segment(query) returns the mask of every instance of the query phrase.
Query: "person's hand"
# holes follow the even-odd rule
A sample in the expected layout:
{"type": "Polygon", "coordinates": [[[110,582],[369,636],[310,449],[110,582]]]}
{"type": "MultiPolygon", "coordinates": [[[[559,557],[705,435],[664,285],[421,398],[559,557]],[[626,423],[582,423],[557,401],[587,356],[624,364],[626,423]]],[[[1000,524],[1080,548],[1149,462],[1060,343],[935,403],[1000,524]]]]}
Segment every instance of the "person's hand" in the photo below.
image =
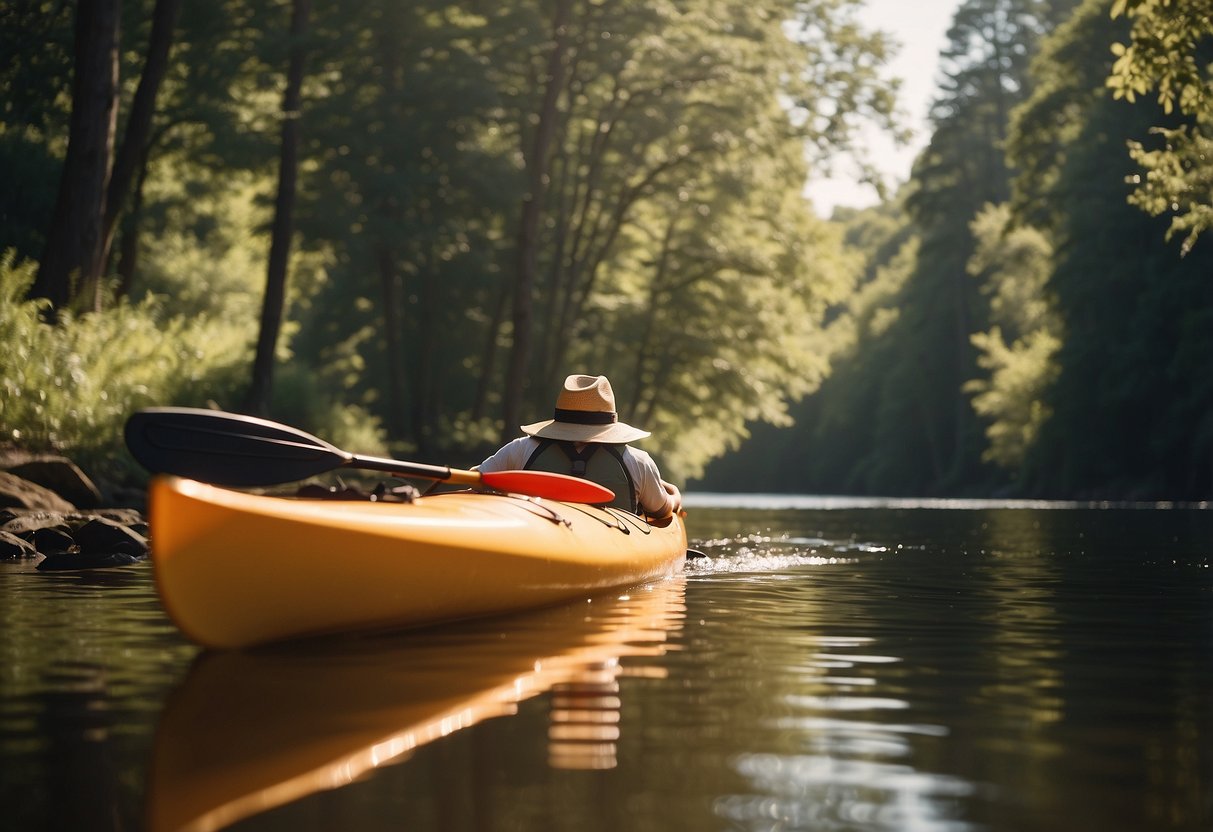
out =
{"type": "Polygon", "coordinates": [[[673,484],[662,480],[661,484],[666,492],[666,500],[667,510],[662,517],[673,515],[681,511],[682,507],[682,496],[680,490],[673,484]]]}

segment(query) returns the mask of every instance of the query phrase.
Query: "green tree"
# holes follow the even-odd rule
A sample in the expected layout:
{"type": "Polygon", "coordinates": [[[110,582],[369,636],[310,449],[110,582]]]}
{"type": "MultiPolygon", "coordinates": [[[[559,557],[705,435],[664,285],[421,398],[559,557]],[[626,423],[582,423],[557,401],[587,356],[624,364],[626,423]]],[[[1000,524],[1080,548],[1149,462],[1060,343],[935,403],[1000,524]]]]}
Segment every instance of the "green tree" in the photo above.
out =
{"type": "Polygon", "coordinates": [[[1116,0],[1111,10],[1113,18],[1125,16],[1133,23],[1126,43],[1118,39],[1111,47],[1117,57],[1106,82],[1116,97],[1132,102],[1154,91],[1165,115],[1177,110],[1190,117],[1191,123],[1177,126],[1155,125],[1166,144],[1156,149],[1137,139],[1129,142],[1131,156],[1145,171],[1145,177],[1134,174],[1131,181],[1137,186],[1129,200],[1152,215],[1171,215],[1168,237],[1184,232],[1183,251],[1189,251],[1200,234],[1213,228],[1213,79],[1209,55],[1213,45],[1213,5],[1207,0],[1116,0]]]}
{"type": "Polygon", "coordinates": [[[868,467],[882,478],[868,482],[868,489],[901,493],[953,493],[980,485],[986,476],[980,464],[985,441],[963,386],[979,374],[978,355],[970,336],[989,327],[988,303],[978,282],[970,278],[966,267],[976,248],[969,224],[985,204],[1006,200],[1010,191],[1010,175],[1003,153],[1011,111],[1029,92],[1028,64],[1057,9],[1033,0],[970,0],[957,9],[941,59],[943,83],[932,112],[933,133],[929,144],[915,163],[908,205],[920,240],[914,271],[902,291],[898,318],[885,335],[897,344],[883,368],[871,455],[883,455],[868,467]]]}
{"type": "MultiPolygon", "coordinates": [[[[282,370],[271,405],[306,423],[313,408],[352,403],[387,423],[394,441],[433,456],[497,440],[509,405],[517,415],[550,405],[552,380],[575,364],[614,375],[626,407],[666,436],[673,469],[693,471],[744,436],[748,420],[786,421],[789,403],[818,385],[827,371],[824,318],[849,290],[853,270],[835,232],[814,217],[800,192],[810,168],[822,169],[830,152],[847,148],[865,119],[888,125],[892,99],[879,67],[886,41],[854,23],[858,0],[700,0],[676,5],[543,0],[511,5],[346,1],[314,9],[307,41],[309,72],[296,87],[309,121],[298,141],[296,235],[274,234],[275,161],[281,149],[286,31],[284,0],[227,0],[207,6],[182,4],[175,26],[164,27],[173,0],[125,0],[132,36],[121,56],[120,113],[140,111],[124,159],[112,263],[132,304],[161,295],[167,312],[221,318],[241,332],[255,329],[258,286],[269,270],[292,276],[281,297],[283,336],[274,339],[282,370]],[[160,77],[155,105],[136,83],[160,77]]],[[[61,157],[69,131],[63,92],[70,88],[71,16],[37,2],[22,19],[41,26],[53,47],[0,68],[6,84],[49,93],[44,100],[14,95],[0,134],[6,160],[32,149],[49,163],[61,157]]],[[[13,233],[42,249],[52,201],[38,182],[42,218],[13,233]]],[[[216,396],[223,404],[243,398],[236,387],[216,396]]]]}
{"type": "Polygon", "coordinates": [[[253,414],[265,414],[269,407],[275,358],[285,310],[289,260],[293,230],[299,159],[300,127],[306,52],[305,40],[309,29],[310,0],[293,0],[291,10],[289,59],[281,109],[282,121],[278,178],[264,296],[257,344],[247,405],[253,414]]]}
{"type": "MultiPolygon", "coordinates": [[[[511,372],[504,384],[507,397],[517,397],[517,406],[505,401],[505,433],[513,434],[517,407],[542,407],[571,353],[570,346],[588,342],[599,354],[611,349],[586,323],[586,313],[626,237],[653,201],[677,193],[693,205],[704,187],[694,171],[720,171],[720,159],[754,173],[740,160],[746,144],[757,145],[773,128],[792,132],[809,145],[847,146],[859,117],[889,118],[893,100],[869,63],[886,48],[884,40],[845,23],[855,3],[744,4],[706,0],[674,7],[625,4],[615,7],[573,5],[565,44],[553,37],[548,58],[564,49],[573,50],[567,68],[560,64],[565,89],[522,108],[519,136],[537,138],[546,124],[556,127],[548,168],[537,154],[524,152],[529,172],[532,158],[552,180],[544,186],[547,201],[537,204],[524,197],[521,228],[543,216],[549,230],[539,241],[543,254],[533,278],[516,269],[513,277],[531,285],[524,289],[514,282],[511,372]],[[548,322],[538,362],[520,357],[531,318],[548,322]],[[791,114],[770,104],[782,98],[798,105],[791,114]],[[783,21],[792,18],[801,35],[789,40],[783,21]],[[823,92],[837,93],[828,115],[821,101],[823,92]],[[528,396],[526,378],[535,382],[528,396]]],[[[556,79],[552,66],[542,65],[535,78],[556,79]]],[[[790,185],[755,181],[750,187],[786,189],[790,185]]],[[[652,247],[663,237],[656,230],[647,232],[652,247]]],[[[682,266],[695,267],[683,256],[682,266]]]]}
{"type": "Polygon", "coordinates": [[[99,305],[104,257],[106,196],[114,153],[118,103],[121,3],[117,0],[80,0],[76,7],[71,116],[67,146],[56,200],[31,297],[47,298],[54,308],[64,307],[77,298],[83,299],[86,309],[99,305]]]}
{"type": "Polygon", "coordinates": [[[35,262],[45,246],[45,236],[53,210],[70,115],[74,14],[74,5],[47,0],[36,3],[3,3],[0,8],[0,86],[5,92],[0,99],[0,166],[6,171],[6,186],[0,190],[0,250],[13,250],[21,257],[35,262]]]}
{"type": "Polygon", "coordinates": [[[1052,269],[1054,252],[1048,238],[1040,230],[1025,226],[1012,227],[1010,205],[988,206],[971,223],[976,249],[967,266],[970,275],[978,279],[990,301],[991,329],[970,336],[979,353],[977,365],[989,375],[966,382],[964,389],[973,396],[972,405],[977,414],[987,420],[985,432],[988,444],[982,458],[1018,474],[1041,428],[1052,413],[1044,401],[1046,393],[1059,373],[1054,357],[1062,342],[1061,325],[1046,287],[1052,269]]]}
{"type": "Polygon", "coordinates": [[[896,494],[944,494],[989,490],[1008,478],[981,465],[987,440],[964,385],[984,375],[978,359],[989,355],[973,344],[972,334],[990,330],[990,303],[995,296],[967,271],[976,249],[970,224],[987,203],[998,203],[1009,196],[1011,175],[1003,155],[1011,111],[1029,93],[1028,65],[1043,33],[1056,24],[1071,4],[1005,0],[970,0],[957,9],[941,59],[942,88],[932,110],[933,134],[915,164],[911,182],[886,210],[851,219],[850,244],[863,247],[866,263],[855,293],[831,312],[832,370],[820,391],[796,409],[796,440],[799,449],[776,459],[778,481],[800,490],[896,494]]]}
{"type": "Polygon", "coordinates": [[[1047,286],[1065,335],[1055,357],[1059,376],[1040,402],[1052,412],[1026,455],[1026,486],[1039,495],[1164,499],[1208,497],[1213,479],[1213,389],[1213,289],[1208,280],[1213,254],[1197,249],[1185,258],[1163,241],[1163,221],[1146,216],[1128,204],[1130,160],[1124,151],[1126,140],[1142,141],[1165,114],[1155,102],[1114,100],[1104,85],[1114,57],[1108,46],[1124,36],[1126,22],[1109,18],[1106,3],[1090,0],[1047,43],[1033,74],[1050,79],[1017,115],[1011,160],[1029,159],[1016,189],[1022,206],[1036,206],[1037,216],[1046,218],[1056,254],[1047,286]],[[1060,153],[1045,154],[1037,135],[1064,117],[1069,126],[1060,153]]]}

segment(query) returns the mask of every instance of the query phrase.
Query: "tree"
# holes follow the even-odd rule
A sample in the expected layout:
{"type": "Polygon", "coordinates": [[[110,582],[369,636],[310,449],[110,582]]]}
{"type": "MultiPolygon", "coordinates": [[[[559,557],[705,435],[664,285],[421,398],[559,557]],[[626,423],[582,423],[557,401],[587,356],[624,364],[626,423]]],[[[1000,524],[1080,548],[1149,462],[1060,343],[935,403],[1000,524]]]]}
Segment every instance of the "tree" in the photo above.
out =
{"type": "Polygon", "coordinates": [[[1126,21],[1108,17],[1106,3],[1090,0],[1046,42],[1033,76],[1048,80],[1017,114],[1010,160],[1030,159],[1016,185],[1019,205],[1034,206],[1034,215],[1045,222],[1056,253],[1046,288],[1065,336],[1054,356],[1058,377],[1039,400],[1051,412],[1025,456],[1024,482],[1036,495],[1152,499],[1207,498],[1213,491],[1213,290],[1207,275],[1213,270],[1213,252],[1195,249],[1185,258],[1163,240],[1164,221],[1146,216],[1128,204],[1130,161],[1124,151],[1126,141],[1142,141],[1153,126],[1166,122],[1162,107],[1150,101],[1115,99],[1107,94],[1106,79],[1114,60],[1109,45],[1125,35],[1126,21]],[[1059,152],[1041,152],[1052,144],[1034,139],[1062,119],[1069,125],[1059,152]]]}
{"type": "MultiPolygon", "coordinates": [[[[649,212],[677,193],[676,212],[704,211],[692,222],[705,229],[717,225],[717,216],[707,214],[711,191],[700,172],[722,176],[722,162],[754,172],[743,160],[775,128],[811,146],[848,142],[858,117],[890,118],[892,99],[870,63],[886,49],[884,40],[838,23],[852,3],[740,4],[707,0],[677,7],[576,5],[568,27],[571,56],[563,73],[566,88],[519,111],[524,124],[555,125],[543,204],[523,206],[541,216],[546,230],[539,240],[543,256],[530,289],[515,284],[511,363],[515,369],[505,384],[506,395],[542,408],[559,376],[578,354],[611,355],[611,342],[601,337],[594,308],[610,274],[643,237],[649,260],[666,266],[642,278],[631,269],[630,291],[660,297],[649,282],[672,263],[692,273],[715,274],[702,249],[671,254],[661,240],[677,241],[682,220],[649,212]],[[530,316],[550,323],[539,344],[538,360],[518,363],[530,316]],[[817,92],[839,91],[832,114],[825,115],[817,92]],[[767,105],[781,98],[800,104],[790,113],[767,105]],[[783,21],[791,16],[801,33],[789,40],[783,21]],[[525,380],[536,382],[528,396],[525,380]],[[840,40],[825,44],[827,34],[840,40]]],[[[513,405],[506,405],[505,431],[514,431],[513,405]]],[[[764,180],[750,184],[782,190],[789,187],[764,180]]],[[[519,136],[539,136],[524,125],[519,136]]],[[[539,77],[554,77],[546,68],[539,77]]]]}
{"type": "Polygon", "coordinates": [[[941,59],[943,78],[940,94],[931,110],[934,129],[929,145],[916,162],[913,171],[914,186],[906,200],[920,238],[914,273],[905,285],[898,319],[886,336],[902,343],[886,366],[872,455],[889,453],[871,467],[889,479],[876,487],[901,493],[950,493],[980,483],[984,473],[979,465],[985,441],[963,387],[981,372],[971,335],[989,327],[988,301],[966,269],[976,247],[969,226],[984,204],[1004,201],[1010,193],[1010,173],[1003,155],[1011,111],[1029,92],[1028,65],[1053,10],[1036,0],[968,0],[957,9],[941,59]],[[899,469],[890,467],[893,459],[903,460],[899,469]]]}
{"type": "Polygon", "coordinates": [[[1062,342],[1061,325],[1046,286],[1052,269],[1054,253],[1046,235],[1036,228],[1012,226],[1009,205],[987,206],[971,223],[976,249],[966,268],[981,284],[990,301],[991,330],[970,336],[979,353],[977,363],[988,375],[967,382],[963,389],[972,395],[973,410],[988,421],[985,431],[988,445],[981,458],[1018,474],[1042,427],[1052,414],[1044,399],[1059,372],[1054,357],[1062,342]]]}
{"type": "Polygon", "coordinates": [[[542,91],[541,101],[534,115],[534,129],[519,131],[524,144],[520,147],[525,173],[525,189],[521,196],[516,247],[512,300],[512,344],[507,365],[502,408],[505,438],[512,437],[519,417],[531,355],[533,292],[538,265],[539,229],[551,173],[551,149],[555,141],[558,123],[563,117],[558,108],[570,59],[572,0],[555,0],[552,14],[550,42],[541,76],[536,79],[542,91]]]}
{"type": "Polygon", "coordinates": [[[47,298],[56,309],[78,298],[90,309],[100,305],[105,236],[104,225],[108,184],[113,160],[118,104],[119,58],[121,6],[119,0],[79,0],[76,10],[72,109],[68,147],[60,179],[58,195],[31,296],[47,298]]]}
{"type": "Polygon", "coordinates": [[[268,410],[278,340],[284,315],[298,171],[299,137],[306,49],[304,40],[308,31],[310,0],[292,0],[289,60],[286,83],[282,101],[282,125],[278,183],[264,296],[259,333],[247,406],[252,413],[265,414],[268,410]]]}
{"type": "Polygon", "coordinates": [[[156,0],[152,15],[152,20],[143,71],[132,101],[125,131],[118,147],[107,188],[103,232],[101,263],[107,263],[119,218],[135,181],[141,177],[146,164],[159,90],[168,70],[174,30],[181,9],[181,0],[156,0]]]}
{"type": "Polygon", "coordinates": [[[0,52],[6,59],[0,62],[0,87],[5,91],[0,100],[0,169],[5,170],[5,187],[0,190],[0,250],[14,250],[18,256],[34,264],[43,251],[55,203],[57,182],[63,171],[62,148],[69,131],[75,13],[74,5],[47,0],[40,2],[0,4],[0,52]]]}
{"type": "Polygon", "coordinates": [[[1116,97],[1131,102],[1155,90],[1164,115],[1177,110],[1191,118],[1191,124],[1154,127],[1166,143],[1156,150],[1137,140],[1128,142],[1132,158],[1146,171],[1144,179],[1136,174],[1131,180],[1136,187],[1129,201],[1152,215],[1171,215],[1168,237],[1185,232],[1182,251],[1189,252],[1199,235],[1213,228],[1213,77],[1210,73],[1210,50],[1213,46],[1213,5],[1207,0],[1116,0],[1111,13],[1113,18],[1126,17],[1133,22],[1127,44],[1118,40],[1111,47],[1117,57],[1106,82],[1116,97]]]}
{"type": "Polygon", "coordinates": [[[38,276],[31,290],[33,296],[48,298],[56,309],[73,301],[83,309],[100,310],[105,296],[104,278],[115,228],[132,185],[146,159],[159,89],[167,71],[180,0],[156,0],[145,60],[121,139],[115,152],[119,105],[121,3],[80,3],[76,16],[75,78],[68,149],[61,174],[59,197],[48,230],[38,276]]]}

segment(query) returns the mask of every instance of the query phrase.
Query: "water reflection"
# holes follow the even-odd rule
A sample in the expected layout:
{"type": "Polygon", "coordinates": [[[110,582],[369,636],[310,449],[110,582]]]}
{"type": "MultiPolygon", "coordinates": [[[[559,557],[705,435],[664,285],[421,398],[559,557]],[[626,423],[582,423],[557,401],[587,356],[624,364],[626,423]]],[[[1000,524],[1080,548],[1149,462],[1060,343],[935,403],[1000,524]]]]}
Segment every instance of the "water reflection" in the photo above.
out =
{"type": "Polygon", "coordinates": [[[210,830],[322,790],[346,786],[381,766],[402,760],[420,746],[493,717],[514,713],[521,701],[550,690],[549,764],[558,769],[606,769],[615,766],[615,744],[621,734],[619,684],[623,657],[660,657],[683,620],[685,584],[680,578],[651,585],[620,595],[509,618],[402,635],[337,640],[256,652],[205,653],[191,669],[183,685],[170,698],[157,729],[150,776],[148,816],[152,830],[210,830]]]}
{"type": "MultiPolygon", "coordinates": [[[[731,538],[712,528],[705,551],[716,557],[693,563],[689,620],[706,626],[688,631],[696,653],[707,656],[722,619],[736,618],[737,637],[762,647],[739,676],[762,674],[762,685],[730,707],[755,729],[742,751],[727,760],[748,785],[716,799],[715,813],[745,829],[1211,829],[1210,737],[1213,715],[1213,586],[1208,572],[1213,548],[1209,513],[1202,512],[1100,511],[1041,512],[985,508],[976,511],[807,512],[800,527],[789,516],[759,515],[768,525],[731,538]],[[773,556],[788,565],[777,575],[762,571],[773,556]],[[838,562],[819,559],[828,550],[838,562]]],[[[718,527],[731,518],[722,512],[711,519],[718,527]]]]}
{"type": "Polygon", "coordinates": [[[737,830],[919,830],[1209,832],[1213,819],[1213,511],[839,510],[835,511],[693,510],[693,545],[707,552],[663,601],[646,595],[418,633],[322,642],[230,659],[197,655],[159,609],[148,566],[83,576],[0,565],[0,781],[5,829],[144,829],[152,807],[215,823],[244,811],[231,832],[400,829],[458,832],[737,830]]]}
{"type": "Polygon", "coordinates": [[[754,830],[799,829],[847,829],[952,831],[977,828],[965,818],[964,801],[982,790],[981,783],[931,764],[930,750],[948,741],[950,730],[946,722],[933,720],[905,682],[918,668],[906,666],[906,651],[881,625],[893,605],[904,616],[906,604],[891,604],[888,595],[874,599],[871,583],[847,587],[848,567],[806,564],[797,571],[760,582],[728,570],[692,578],[696,596],[709,599],[711,611],[695,619],[702,629],[691,629],[692,649],[701,655],[705,651],[696,638],[711,639],[710,630],[728,629],[735,639],[754,646],[747,657],[718,657],[715,667],[731,663],[738,675],[751,679],[735,702],[723,706],[751,727],[746,750],[727,761],[749,788],[718,796],[713,803],[714,814],[735,827],[754,830]]]}
{"type": "Polygon", "coordinates": [[[597,770],[612,769],[617,766],[617,742],[620,737],[621,706],[618,658],[588,664],[569,680],[552,686],[549,732],[549,764],[553,769],[574,770],[597,770]]]}

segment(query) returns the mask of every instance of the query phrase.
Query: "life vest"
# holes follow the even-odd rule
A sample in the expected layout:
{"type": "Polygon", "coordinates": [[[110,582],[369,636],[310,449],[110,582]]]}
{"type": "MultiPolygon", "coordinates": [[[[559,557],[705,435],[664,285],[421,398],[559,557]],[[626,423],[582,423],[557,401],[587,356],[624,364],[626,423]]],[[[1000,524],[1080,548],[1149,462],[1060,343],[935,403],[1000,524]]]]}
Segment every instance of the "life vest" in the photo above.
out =
{"type": "Polygon", "coordinates": [[[640,513],[635,484],[623,461],[622,446],[613,444],[588,443],[578,452],[573,442],[539,438],[539,445],[532,453],[525,464],[524,469],[565,474],[585,478],[610,489],[616,494],[614,500],[604,505],[626,510],[636,514],[640,513]]]}

